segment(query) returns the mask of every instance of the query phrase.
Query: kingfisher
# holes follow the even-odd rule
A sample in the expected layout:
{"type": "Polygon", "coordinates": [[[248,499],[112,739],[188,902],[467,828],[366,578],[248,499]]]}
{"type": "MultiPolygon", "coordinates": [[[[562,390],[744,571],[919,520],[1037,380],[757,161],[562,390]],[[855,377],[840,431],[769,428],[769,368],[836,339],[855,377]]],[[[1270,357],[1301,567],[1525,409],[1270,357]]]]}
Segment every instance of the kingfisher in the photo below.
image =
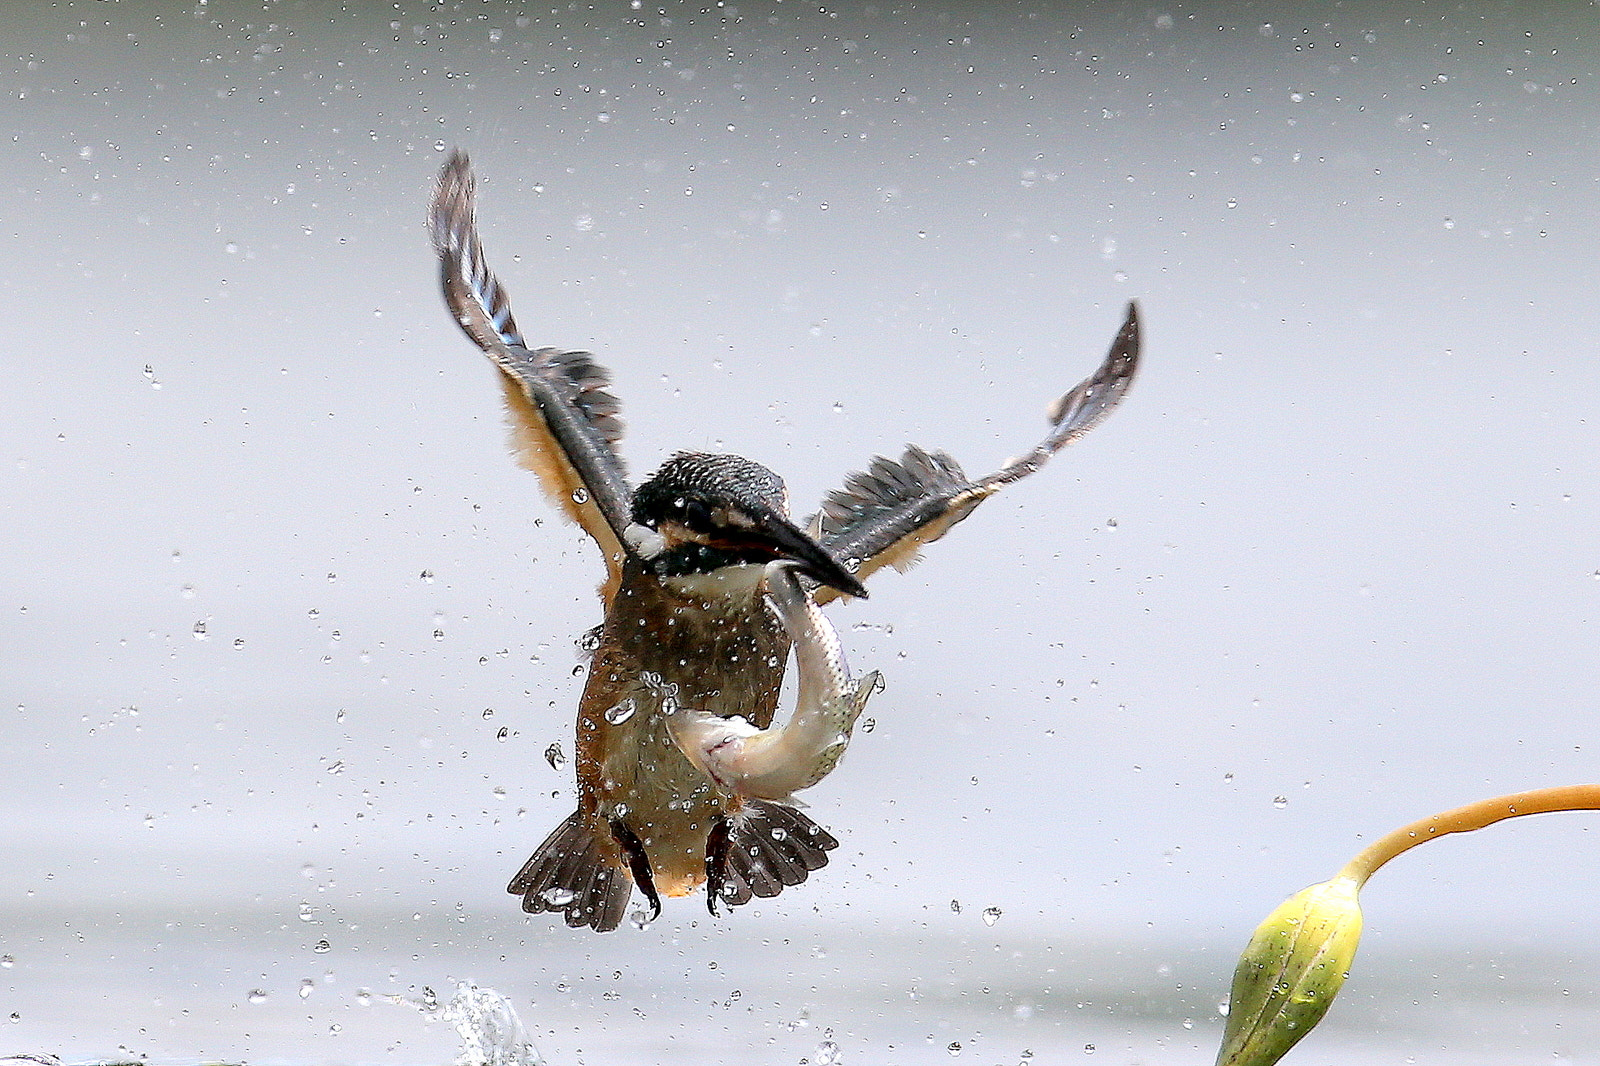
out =
{"type": "Polygon", "coordinates": [[[1050,405],[1045,439],[992,474],[970,480],[950,455],[909,445],[897,460],[879,456],[826,497],[810,521],[793,520],[784,481],[766,466],[739,456],[680,451],[634,488],[617,449],[624,431],[608,373],[589,352],[530,347],[516,324],[506,292],[486,263],[475,219],[475,182],[467,156],[457,151],[442,168],[428,220],[446,305],[461,328],[497,367],[510,419],[512,450],[561,512],[597,542],[605,563],[602,622],[588,642],[589,662],[576,725],[577,809],[548,836],[507,885],[528,913],[560,913],[568,926],[606,932],[619,927],[636,889],[651,909],[634,913],[641,926],[661,914],[661,896],[683,897],[705,885],[710,912],[777,895],[825,865],[838,840],[799,809],[794,793],[815,784],[838,764],[867,699],[882,686],[877,672],[854,677],[822,605],[839,598],[866,598],[865,579],[886,566],[902,570],[993,493],[1039,469],[1055,452],[1090,431],[1118,404],[1132,383],[1141,347],[1137,304],[1130,303],[1107,356],[1093,374],[1050,405]],[[781,724],[774,721],[790,654],[796,661],[796,705],[781,724]]]}

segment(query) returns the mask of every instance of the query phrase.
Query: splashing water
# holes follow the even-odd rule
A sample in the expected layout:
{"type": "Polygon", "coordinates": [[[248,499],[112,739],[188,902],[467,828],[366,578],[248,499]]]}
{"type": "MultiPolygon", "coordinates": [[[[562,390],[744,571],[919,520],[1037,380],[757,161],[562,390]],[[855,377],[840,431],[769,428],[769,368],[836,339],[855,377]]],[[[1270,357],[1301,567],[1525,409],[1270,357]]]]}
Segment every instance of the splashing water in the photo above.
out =
{"type": "Polygon", "coordinates": [[[441,1004],[431,989],[426,989],[420,999],[397,996],[390,997],[393,1001],[415,1008],[428,1018],[448,1022],[453,1025],[463,1042],[463,1049],[456,1059],[456,1066],[549,1066],[529,1040],[509,1000],[494,990],[462,982],[450,1000],[441,1004]]]}

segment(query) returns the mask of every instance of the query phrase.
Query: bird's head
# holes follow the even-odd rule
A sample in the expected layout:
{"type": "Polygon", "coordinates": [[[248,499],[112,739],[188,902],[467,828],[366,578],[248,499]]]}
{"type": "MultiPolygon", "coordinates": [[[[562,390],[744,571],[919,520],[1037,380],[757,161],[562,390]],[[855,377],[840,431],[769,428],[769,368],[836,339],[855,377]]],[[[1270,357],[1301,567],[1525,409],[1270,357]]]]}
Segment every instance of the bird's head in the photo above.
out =
{"type": "Polygon", "coordinates": [[[657,575],[668,578],[686,578],[717,574],[730,568],[757,568],[778,559],[793,561],[801,572],[850,596],[866,597],[863,585],[821,545],[789,520],[787,492],[783,480],[764,466],[738,456],[678,452],[633,493],[627,542],[657,575]]]}

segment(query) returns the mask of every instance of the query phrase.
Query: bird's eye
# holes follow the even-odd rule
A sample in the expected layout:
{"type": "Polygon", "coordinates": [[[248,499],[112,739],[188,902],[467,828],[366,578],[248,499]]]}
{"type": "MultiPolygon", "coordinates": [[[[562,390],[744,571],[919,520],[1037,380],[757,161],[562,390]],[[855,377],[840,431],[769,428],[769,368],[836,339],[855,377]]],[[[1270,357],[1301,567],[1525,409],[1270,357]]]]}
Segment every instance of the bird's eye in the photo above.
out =
{"type": "Polygon", "coordinates": [[[692,498],[681,501],[681,510],[683,523],[690,528],[701,530],[709,529],[712,523],[710,509],[704,501],[692,498]]]}

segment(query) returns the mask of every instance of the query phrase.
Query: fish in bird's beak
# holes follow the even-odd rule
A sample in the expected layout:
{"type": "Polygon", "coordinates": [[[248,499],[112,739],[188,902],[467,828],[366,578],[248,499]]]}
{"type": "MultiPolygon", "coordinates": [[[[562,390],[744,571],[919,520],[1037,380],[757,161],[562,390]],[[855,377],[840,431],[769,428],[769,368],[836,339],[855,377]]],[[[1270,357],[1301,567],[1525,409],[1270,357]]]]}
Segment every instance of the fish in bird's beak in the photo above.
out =
{"type": "Polygon", "coordinates": [[[669,576],[711,573],[724,566],[762,564],[785,559],[811,579],[851,596],[865,598],[868,594],[859,580],[822,545],[795,525],[787,516],[787,494],[781,478],[760,464],[734,455],[678,453],[635,491],[631,507],[632,523],[623,538],[633,550],[653,563],[657,572],[669,576]]]}
{"type": "Polygon", "coordinates": [[[799,571],[821,583],[853,597],[865,598],[869,595],[863,584],[820,544],[778,512],[765,508],[753,510],[728,508],[725,516],[721,515],[722,534],[745,548],[769,551],[773,559],[785,559],[795,563],[799,571]]]}

